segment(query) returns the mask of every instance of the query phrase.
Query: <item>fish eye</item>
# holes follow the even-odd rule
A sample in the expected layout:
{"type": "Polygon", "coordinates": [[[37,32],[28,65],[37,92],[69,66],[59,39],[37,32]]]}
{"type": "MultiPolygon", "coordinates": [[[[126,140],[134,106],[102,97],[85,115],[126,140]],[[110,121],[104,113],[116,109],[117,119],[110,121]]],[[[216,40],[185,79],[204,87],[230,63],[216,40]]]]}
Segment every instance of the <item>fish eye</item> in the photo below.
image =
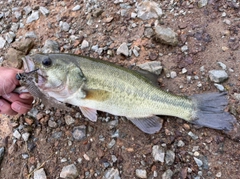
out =
{"type": "Polygon", "coordinates": [[[47,57],[42,60],[42,64],[47,67],[51,66],[52,64],[52,60],[48,57],[47,57]]]}

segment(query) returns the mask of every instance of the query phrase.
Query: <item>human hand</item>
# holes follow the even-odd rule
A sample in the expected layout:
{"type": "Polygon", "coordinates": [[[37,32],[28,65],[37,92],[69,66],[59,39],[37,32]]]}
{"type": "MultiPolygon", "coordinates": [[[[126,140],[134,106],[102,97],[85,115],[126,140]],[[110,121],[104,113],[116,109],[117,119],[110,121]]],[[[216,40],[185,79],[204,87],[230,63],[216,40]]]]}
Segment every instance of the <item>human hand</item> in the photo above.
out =
{"type": "Polygon", "coordinates": [[[16,78],[16,74],[21,72],[21,70],[10,68],[0,67],[0,113],[10,115],[23,114],[27,112],[31,109],[32,105],[33,98],[29,93],[25,93],[19,94],[13,92],[14,89],[19,85],[19,81],[16,78]]]}

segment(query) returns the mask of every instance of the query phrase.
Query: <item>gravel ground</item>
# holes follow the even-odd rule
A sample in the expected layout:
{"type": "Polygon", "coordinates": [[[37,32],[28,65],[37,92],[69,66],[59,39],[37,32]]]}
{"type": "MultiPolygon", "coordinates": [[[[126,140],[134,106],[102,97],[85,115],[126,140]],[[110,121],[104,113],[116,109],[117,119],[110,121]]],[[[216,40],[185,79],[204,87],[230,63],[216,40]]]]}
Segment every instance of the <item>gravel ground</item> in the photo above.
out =
{"type": "MultiPolygon", "coordinates": [[[[105,60],[130,68],[139,67],[152,72],[158,75],[159,88],[180,95],[189,95],[200,93],[218,91],[227,91],[229,95],[229,110],[239,121],[240,79],[239,73],[240,61],[240,34],[240,3],[236,0],[173,0],[169,1],[111,0],[97,0],[63,1],[59,0],[49,1],[1,0],[0,5],[0,61],[3,66],[22,68],[21,57],[27,54],[57,52],[80,54],[105,60]]],[[[239,178],[239,143],[230,139],[224,134],[218,131],[206,128],[199,128],[174,117],[163,117],[163,127],[159,133],[152,135],[144,134],[123,117],[119,117],[100,112],[97,123],[93,123],[84,118],[77,107],[70,113],[53,109],[46,109],[39,101],[35,101],[34,107],[28,114],[21,116],[9,117],[1,115],[0,125],[0,155],[1,167],[0,178],[4,179],[23,178],[43,179],[48,178],[97,178],[106,179],[161,178],[165,179],[176,178],[190,179],[211,178],[239,178]]]]}

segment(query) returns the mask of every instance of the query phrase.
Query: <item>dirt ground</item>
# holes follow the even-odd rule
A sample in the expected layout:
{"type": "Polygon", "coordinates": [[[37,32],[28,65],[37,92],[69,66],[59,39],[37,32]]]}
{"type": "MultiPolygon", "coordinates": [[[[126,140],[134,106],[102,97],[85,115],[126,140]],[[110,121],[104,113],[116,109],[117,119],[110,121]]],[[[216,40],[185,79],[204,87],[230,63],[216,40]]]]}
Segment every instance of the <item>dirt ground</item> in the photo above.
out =
{"type": "MultiPolygon", "coordinates": [[[[206,6],[199,8],[197,0],[183,1],[179,0],[165,1],[154,1],[160,4],[165,15],[157,20],[161,26],[171,28],[178,34],[179,42],[177,46],[164,45],[155,41],[153,37],[147,38],[144,34],[145,28],[154,26],[156,19],[144,20],[137,18],[131,18],[131,14],[136,8],[136,1],[125,1],[117,3],[113,1],[101,0],[96,1],[84,0],[76,1],[72,0],[36,1],[12,1],[11,3],[3,1],[0,5],[4,9],[18,7],[23,15],[21,21],[25,25],[16,32],[16,40],[30,31],[34,31],[37,36],[34,40],[34,50],[37,51],[42,48],[47,39],[56,40],[60,45],[60,51],[64,53],[74,53],[99,58],[122,65],[128,68],[134,65],[153,60],[160,61],[164,70],[159,76],[159,88],[180,95],[190,95],[198,93],[219,91],[208,78],[208,71],[215,69],[221,69],[217,62],[222,62],[227,66],[228,80],[222,83],[229,95],[229,111],[239,120],[240,109],[239,100],[233,95],[239,93],[240,79],[239,73],[240,63],[240,14],[239,1],[209,0],[206,6]],[[45,6],[50,12],[48,16],[40,15],[39,19],[31,23],[27,24],[23,8],[28,5],[37,10],[39,6],[45,6]],[[140,49],[138,58],[132,54],[128,57],[116,54],[116,50],[124,42],[131,43],[129,49],[137,45],[140,49]],[[71,26],[72,32],[64,32],[59,26],[60,21],[68,22],[71,26]],[[108,47],[100,55],[90,48],[97,43],[100,48],[108,47]],[[80,48],[83,39],[88,41],[90,46],[84,50],[80,48]],[[120,15],[123,3],[128,3],[126,14],[120,15]],[[177,77],[168,79],[167,74],[172,71],[177,72],[177,77]],[[188,47],[187,53],[183,52],[181,48],[185,43],[188,47]],[[81,6],[80,11],[71,11],[77,4],[81,6]],[[77,40],[71,40],[71,34],[76,36],[77,40]],[[182,68],[187,69],[187,73],[182,74],[182,68]],[[188,83],[187,76],[191,76],[192,80],[188,83]],[[204,65],[205,73],[199,70],[204,65]],[[109,50],[113,51],[111,56],[106,52],[109,50]],[[134,22],[137,27],[131,27],[134,22]]],[[[34,104],[35,118],[28,115],[13,117],[0,116],[0,124],[1,146],[5,147],[5,152],[1,167],[0,178],[4,179],[25,178],[33,178],[33,171],[43,167],[48,179],[54,179],[59,178],[63,167],[75,163],[79,173],[78,178],[103,178],[108,168],[116,168],[120,172],[119,176],[123,179],[130,179],[137,178],[136,169],[146,170],[148,178],[158,178],[162,178],[163,173],[169,168],[173,173],[172,179],[222,178],[237,179],[239,175],[240,143],[230,139],[222,132],[207,128],[198,128],[180,119],[172,117],[162,117],[164,120],[163,127],[160,132],[153,135],[144,134],[123,117],[116,117],[99,111],[99,120],[95,123],[91,122],[84,118],[77,107],[73,107],[74,111],[70,115],[66,112],[52,109],[47,111],[40,103],[34,104]],[[168,165],[154,160],[152,154],[153,145],[159,145],[175,153],[175,159],[172,165],[168,165]],[[81,140],[76,140],[71,136],[75,126],[87,126],[87,136],[81,140]],[[26,132],[30,133],[30,137],[26,142],[21,138],[16,140],[12,135],[16,129],[22,134],[26,132]],[[69,115],[74,118],[74,124],[67,125],[65,118],[69,115]],[[201,159],[204,164],[199,168],[193,157],[201,159]],[[187,134],[191,131],[199,138],[194,140],[187,134]],[[185,145],[178,147],[178,141],[183,141],[185,145]],[[113,139],[116,143],[111,148],[109,144],[113,139]],[[117,125],[111,126],[111,121],[118,121],[117,125]],[[55,121],[54,126],[50,125],[49,122],[55,121]],[[113,155],[118,159],[113,161],[113,155]],[[114,137],[117,131],[119,135],[114,137]]],[[[13,14],[6,20],[3,17],[0,21],[11,24],[17,21],[13,14]]],[[[0,55],[4,56],[11,46],[11,44],[0,50],[0,55]]]]}

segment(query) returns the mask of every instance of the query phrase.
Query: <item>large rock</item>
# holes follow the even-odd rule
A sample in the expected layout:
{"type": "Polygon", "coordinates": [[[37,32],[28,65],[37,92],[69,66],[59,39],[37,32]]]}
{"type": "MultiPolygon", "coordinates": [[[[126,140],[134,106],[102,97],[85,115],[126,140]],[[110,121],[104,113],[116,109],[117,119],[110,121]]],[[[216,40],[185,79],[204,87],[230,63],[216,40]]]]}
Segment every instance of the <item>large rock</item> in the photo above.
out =
{"type": "Polygon", "coordinates": [[[72,165],[64,166],[60,174],[61,179],[62,178],[66,178],[67,179],[69,178],[74,179],[78,176],[78,172],[76,166],[74,164],[70,164],[72,165]]]}
{"type": "Polygon", "coordinates": [[[139,3],[139,4],[137,8],[137,17],[142,18],[140,19],[145,20],[153,18],[157,18],[163,15],[162,9],[158,6],[160,5],[155,2],[151,1],[146,1],[139,3]]]}
{"type": "Polygon", "coordinates": [[[155,29],[155,40],[158,42],[169,45],[174,46],[176,46],[178,43],[178,38],[177,33],[176,33],[170,28],[165,28],[160,26],[156,26],[155,29]]]}
{"type": "Polygon", "coordinates": [[[228,79],[228,74],[223,70],[213,70],[209,71],[209,76],[210,80],[216,83],[220,83],[223,82],[228,79]]]}
{"type": "Polygon", "coordinates": [[[151,61],[153,62],[148,62],[138,65],[137,66],[144,70],[148,71],[157,75],[160,75],[162,71],[163,67],[161,66],[161,62],[157,61],[151,61]]]}

